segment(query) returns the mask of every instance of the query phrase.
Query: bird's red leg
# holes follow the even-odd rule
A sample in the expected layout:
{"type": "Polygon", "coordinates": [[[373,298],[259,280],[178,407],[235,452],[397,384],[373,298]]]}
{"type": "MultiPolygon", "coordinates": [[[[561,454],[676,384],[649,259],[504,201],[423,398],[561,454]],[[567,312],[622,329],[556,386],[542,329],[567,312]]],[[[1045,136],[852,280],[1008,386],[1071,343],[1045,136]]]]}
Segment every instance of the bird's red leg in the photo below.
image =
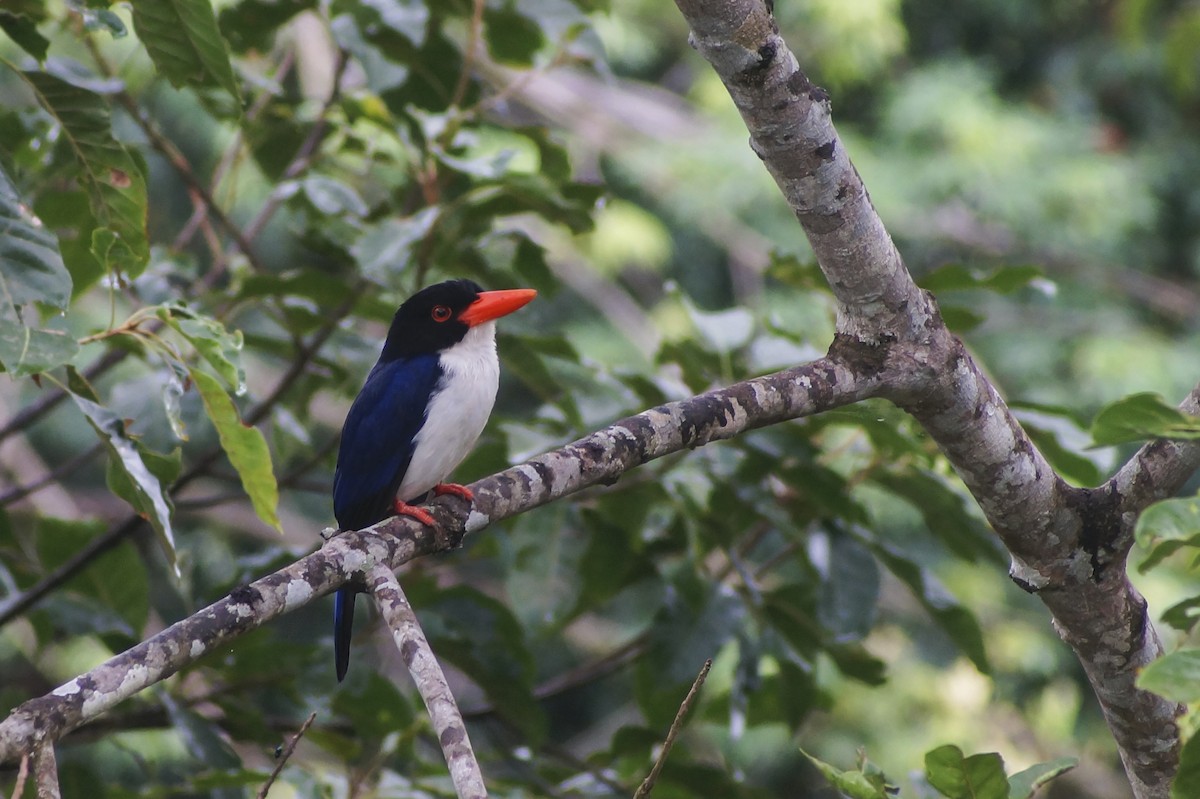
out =
{"type": "Polygon", "coordinates": [[[410,505],[396,498],[393,503],[393,509],[396,514],[407,516],[414,519],[427,526],[435,527],[436,523],[432,516],[426,511],[416,506],[410,505]]]}
{"type": "Polygon", "coordinates": [[[439,483],[433,487],[434,494],[438,496],[448,494],[453,495],[461,498],[469,502],[473,501],[474,497],[473,493],[470,489],[463,485],[451,483],[439,483]]]}

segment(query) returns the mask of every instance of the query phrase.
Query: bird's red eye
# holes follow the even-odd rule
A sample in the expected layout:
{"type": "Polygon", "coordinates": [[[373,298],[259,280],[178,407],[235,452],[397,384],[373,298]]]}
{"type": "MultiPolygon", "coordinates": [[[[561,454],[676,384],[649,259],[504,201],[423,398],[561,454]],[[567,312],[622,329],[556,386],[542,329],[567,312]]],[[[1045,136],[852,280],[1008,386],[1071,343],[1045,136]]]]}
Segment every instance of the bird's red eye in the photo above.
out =
{"type": "Polygon", "coordinates": [[[431,314],[433,320],[437,322],[444,322],[449,320],[452,314],[449,307],[442,305],[438,305],[433,307],[431,314]]]}

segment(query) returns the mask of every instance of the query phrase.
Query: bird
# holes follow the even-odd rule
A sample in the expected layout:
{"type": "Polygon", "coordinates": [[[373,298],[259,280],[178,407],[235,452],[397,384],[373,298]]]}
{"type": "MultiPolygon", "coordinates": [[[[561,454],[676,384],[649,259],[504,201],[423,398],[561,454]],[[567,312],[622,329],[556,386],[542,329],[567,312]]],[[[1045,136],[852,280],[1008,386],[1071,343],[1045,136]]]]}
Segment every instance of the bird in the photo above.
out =
{"type": "MultiPolygon", "coordinates": [[[[403,302],[396,311],[378,359],[349,410],[343,426],[333,484],[334,514],[340,530],[361,530],[394,514],[407,515],[431,527],[435,522],[428,512],[412,505],[430,494],[454,494],[471,502],[473,495],[465,486],[443,482],[472,449],[490,416],[498,389],[499,369],[495,338],[495,320],[521,308],[537,296],[535,289],[485,290],[472,280],[458,279],[430,285],[403,302]]],[[[336,676],[341,683],[348,669],[356,587],[345,586],[336,592],[334,634],[336,676]]]]}

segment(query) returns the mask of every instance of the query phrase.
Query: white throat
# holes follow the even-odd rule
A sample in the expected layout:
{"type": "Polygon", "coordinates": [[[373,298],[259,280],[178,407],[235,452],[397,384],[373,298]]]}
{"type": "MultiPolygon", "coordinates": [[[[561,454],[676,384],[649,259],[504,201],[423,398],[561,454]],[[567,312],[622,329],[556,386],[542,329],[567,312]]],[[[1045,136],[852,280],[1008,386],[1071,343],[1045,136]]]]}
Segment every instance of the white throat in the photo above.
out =
{"type": "Polygon", "coordinates": [[[417,499],[446,478],[471,450],[484,428],[493,407],[498,387],[499,367],[495,343],[495,323],[490,321],[471,327],[461,341],[440,353],[439,362],[443,373],[435,388],[427,409],[425,423],[415,437],[413,457],[397,492],[397,498],[406,502],[417,499]]]}

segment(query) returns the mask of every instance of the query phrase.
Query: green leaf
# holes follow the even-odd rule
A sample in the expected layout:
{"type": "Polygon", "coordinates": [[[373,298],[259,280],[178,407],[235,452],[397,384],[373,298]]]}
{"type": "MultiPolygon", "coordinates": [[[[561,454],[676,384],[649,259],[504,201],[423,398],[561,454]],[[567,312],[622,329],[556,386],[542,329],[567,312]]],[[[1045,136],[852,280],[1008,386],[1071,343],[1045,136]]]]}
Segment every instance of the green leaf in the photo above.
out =
{"type": "Polygon", "coordinates": [[[147,194],[144,174],[139,164],[125,147],[112,137],[109,107],[100,95],[44,72],[19,72],[33,91],[39,103],[59,124],[61,136],[74,155],[80,168],[76,177],[87,193],[93,215],[100,226],[91,236],[92,250],[109,271],[121,272],[132,278],[141,274],[149,258],[146,228],[147,194]]]}
{"type": "Polygon", "coordinates": [[[189,373],[200,394],[207,415],[217,431],[221,445],[230,462],[238,473],[244,490],[250,498],[256,513],[263,522],[282,533],[282,528],[277,514],[278,498],[278,486],[273,472],[270,453],[265,439],[259,429],[243,424],[232,400],[215,377],[199,369],[191,369],[189,373]]]}
{"type": "Polygon", "coordinates": [[[1043,272],[1040,267],[1029,265],[1002,267],[990,272],[971,268],[961,264],[949,264],[933,271],[921,278],[918,283],[922,288],[937,293],[956,290],[980,289],[1005,294],[1018,290],[1043,277],[1043,272]]]}
{"type": "Polygon", "coordinates": [[[999,562],[1002,556],[993,538],[983,522],[969,509],[963,496],[941,480],[927,474],[916,472],[903,473],[879,470],[871,475],[871,480],[910,503],[922,516],[930,531],[956,555],[971,561],[982,558],[999,562]]]}
{"type": "Polygon", "coordinates": [[[21,200],[14,185],[0,166],[0,299],[16,307],[32,302],[44,303],[59,309],[66,309],[71,299],[72,282],[61,256],[56,238],[21,200]]]}
{"type": "Polygon", "coordinates": [[[1009,799],[1010,785],[1005,773],[1003,761],[999,754],[993,753],[980,754],[964,757],[962,750],[953,745],[945,745],[929,752],[925,755],[926,776],[932,786],[949,799],[1009,799]]]}
{"type": "Polygon", "coordinates": [[[203,717],[183,705],[165,690],[156,691],[165,708],[172,725],[193,758],[211,769],[228,770],[239,768],[242,764],[241,759],[219,732],[219,726],[211,720],[203,717]]]}
{"type": "Polygon", "coordinates": [[[1183,746],[1180,756],[1179,767],[1171,787],[1170,795],[1171,799],[1193,799],[1200,794],[1200,735],[1193,734],[1183,746]]]}
{"type": "Polygon", "coordinates": [[[19,377],[44,372],[69,361],[78,352],[78,345],[75,339],[60,331],[27,327],[15,318],[10,309],[0,308],[0,365],[14,377],[19,377]]]}
{"type": "MultiPolygon", "coordinates": [[[[119,626],[126,640],[125,646],[138,641],[149,614],[149,587],[146,566],[134,547],[115,547],[97,557],[94,567],[85,570],[64,585],[68,591],[81,595],[98,615],[88,627],[94,632],[119,626]]],[[[105,531],[106,525],[99,520],[77,521],[40,517],[36,521],[38,555],[42,566],[48,570],[54,569],[69,560],[105,531]]]]}
{"type": "Polygon", "coordinates": [[[1138,518],[1135,529],[1135,538],[1138,544],[1150,553],[1138,566],[1139,573],[1147,573],[1170,555],[1182,548],[1200,546],[1200,495],[1161,501],[1150,506],[1138,518]]]}
{"type": "Polygon", "coordinates": [[[201,356],[224,382],[227,389],[239,395],[245,391],[245,377],[240,365],[240,354],[244,345],[243,337],[240,331],[229,332],[221,322],[178,303],[171,303],[158,309],[157,316],[186,338],[201,356]]]}
{"type": "Polygon", "coordinates": [[[383,286],[397,286],[397,277],[409,267],[413,247],[430,233],[441,210],[436,207],[429,207],[408,218],[389,218],[365,230],[357,243],[352,249],[352,253],[364,275],[383,286]]]}
{"type": "Polygon", "coordinates": [[[531,65],[534,57],[543,44],[543,36],[542,27],[535,21],[518,12],[516,8],[509,6],[497,8],[489,6],[484,9],[484,31],[491,56],[499,62],[526,66],[531,65]]]}
{"type": "Polygon", "coordinates": [[[73,392],[72,398],[108,449],[113,471],[128,481],[129,493],[125,497],[139,514],[149,522],[156,533],[164,553],[178,578],[180,574],[176,559],[176,547],[171,523],[172,507],[164,485],[148,466],[133,439],[128,435],[123,420],[107,408],[73,392]]]}
{"type": "Polygon", "coordinates": [[[946,591],[934,574],[886,545],[878,544],[873,547],[876,555],[892,573],[909,587],[917,599],[938,625],[983,674],[991,673],[983,635],[977,619],[969,610],[961,605],[946,591]]]}
{"type": "Polygon", "coordinates": [[[870,630],[875,619],[880,586],[879,564],[868,550],[847,534],[831,535],[826,567],[823,571],[817,610],[820,623],[834,633],[837,641],[862,640],[870,630]]]}
{"type": "Polygon", "coordinates": [[[1095,446],[1104,446],[1148,439],[1200,439],[1200,418],[1186,415],[1173,406],[1167,404],[1158,394],[1146,392],[1127,396],[1108,405],[1099,412],[1093,422],[1091,431],[1095,446]]]}
{"type": "Polygon", "coordinates": [[[240,93],[230,60],[228,47],[220,32],[211,0],[157,0],[153,2],[132,3],[133,19],[138,35],[158,69],[175,86],[210,86],[222,88],[240,104],[240,93]]]}
{"type": "Polygon", "coordinates": [[[1181,649],[1174,652],[1166,654],[1145,667],[1138,676],[1136,684],[1140,688],[1157,694],[1171,701],[1188,703],[1200,700],[1200,649],[1181,649]]]}
{"type": "Polygon", "coordinates": [[[842,771],[801,749],[801,753],[815,766],[832,786],[851,799],[892,799],[893,793],[889,784],[877,770],[872,769],[870,773],[863,770],[842,771]]]}
{"type": "Polygon", "coordinates": [[[1023,427],[1030,438],[1055,471],[1073,484],[1081,486],[1097,486],[1103,479],[1102,473],[1095,463],[1085,456],[1068,449],[1060,442],[1057,435],[1053,432],[1028,423],[1023,423],[1023,427]]]}
{"type": "Polygon", "coordinates": [[[1037,764],[1008,777],[1010,788],[1009,799],[1030,799],[1038,789],[1053,779],[1075,768],[1079,759],[1071,757],[1065,757],[1051,761],[1037,764]]]}

